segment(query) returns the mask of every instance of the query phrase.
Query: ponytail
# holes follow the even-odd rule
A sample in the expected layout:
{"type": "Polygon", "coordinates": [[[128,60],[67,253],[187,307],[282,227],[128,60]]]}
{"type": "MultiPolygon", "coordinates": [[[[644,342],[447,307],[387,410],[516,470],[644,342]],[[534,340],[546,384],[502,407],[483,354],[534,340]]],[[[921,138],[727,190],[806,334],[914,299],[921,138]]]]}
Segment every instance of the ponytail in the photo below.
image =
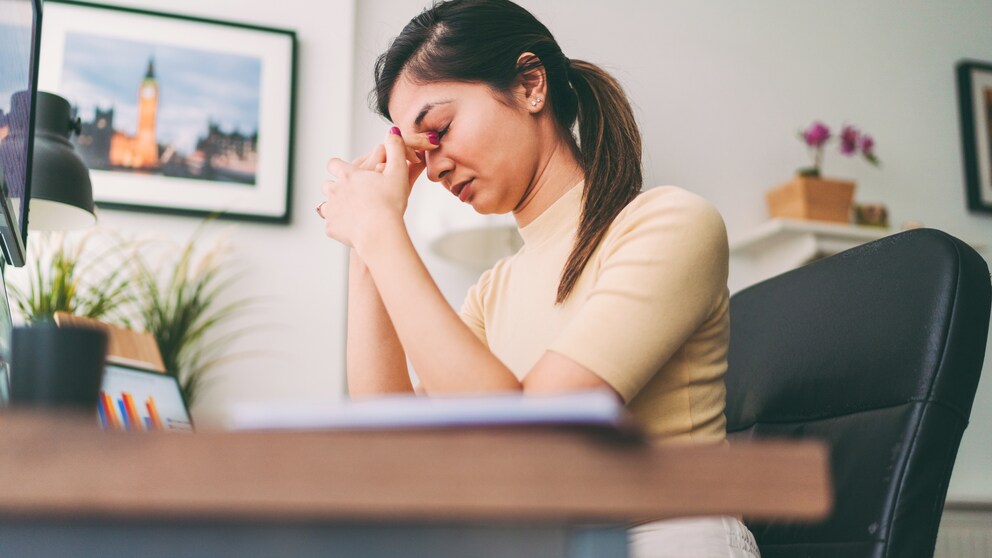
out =
{"type": "Polygon", "coordinates": [[[641,138],[629,103],[619,83],[605,71],[593,64],[579,60],[571,60],[568,64],[568,77],[578,101],[577,112],[579,135],[579,160],[585,172],[585,181],[580,222],[574,246],[561,275],[556,302],[560,304],[569,296],[583,270],[617,215],[640,192],[643,180],[641,166],[641,138]]]}

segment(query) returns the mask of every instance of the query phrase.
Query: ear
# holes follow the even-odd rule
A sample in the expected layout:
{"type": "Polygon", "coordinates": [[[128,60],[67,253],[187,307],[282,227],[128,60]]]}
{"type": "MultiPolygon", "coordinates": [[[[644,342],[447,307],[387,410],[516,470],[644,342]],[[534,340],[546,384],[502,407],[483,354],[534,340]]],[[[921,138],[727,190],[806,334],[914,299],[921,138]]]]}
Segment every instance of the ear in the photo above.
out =
{"type": "Polygon", "coordinates": [[[540,112],[545,107],[547,96],[547,85],[545,68],[539,58],[531,52],[525,52],[518,57],[517,67],[522,69],[517,87],[518,92],[524,103],[524,107],[527,111],[535,114],[540,112]]]}

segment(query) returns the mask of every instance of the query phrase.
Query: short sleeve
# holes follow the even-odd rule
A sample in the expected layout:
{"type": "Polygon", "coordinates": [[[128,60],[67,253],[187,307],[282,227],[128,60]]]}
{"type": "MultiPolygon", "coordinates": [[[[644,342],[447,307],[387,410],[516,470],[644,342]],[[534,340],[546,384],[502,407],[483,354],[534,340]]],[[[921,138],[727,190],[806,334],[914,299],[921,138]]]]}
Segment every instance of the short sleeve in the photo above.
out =
{"type": "Polygon", "coordinates": [[[491,269],[483,273],[480,278],[469,290],[459,312],[459,316],[461,319],[484,345],[488,346],[485,324],[485,294],[488,290],[493,271],[491,269]]]}
{"type": "Polygon", "coordinates": [[[574,360],[591,370],[618,391],[625,401],[630,401],[722,304],[727,292],[728,252],[726,229],[718,212],[704,199],[680,189],[660,188],[658,192],[648,191],[641,196],[651,196],[636,207],[621,213],[604,239],[598,257],[600,266],[589,295],[570,322],[549,348],[574,360]]]}

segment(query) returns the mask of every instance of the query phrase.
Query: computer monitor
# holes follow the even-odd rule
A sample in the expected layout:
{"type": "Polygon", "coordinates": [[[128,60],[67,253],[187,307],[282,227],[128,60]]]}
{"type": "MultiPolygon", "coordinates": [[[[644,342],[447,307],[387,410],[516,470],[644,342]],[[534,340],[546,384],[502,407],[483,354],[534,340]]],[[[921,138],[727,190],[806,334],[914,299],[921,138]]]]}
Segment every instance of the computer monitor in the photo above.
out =
{"type": "Polygon", "coordinates": [[[41,30],[41,0],[0,0],[0,171],[0,245],[7,263],[16,266],[24,266],[30,192],[38,61],[41,30]]]}

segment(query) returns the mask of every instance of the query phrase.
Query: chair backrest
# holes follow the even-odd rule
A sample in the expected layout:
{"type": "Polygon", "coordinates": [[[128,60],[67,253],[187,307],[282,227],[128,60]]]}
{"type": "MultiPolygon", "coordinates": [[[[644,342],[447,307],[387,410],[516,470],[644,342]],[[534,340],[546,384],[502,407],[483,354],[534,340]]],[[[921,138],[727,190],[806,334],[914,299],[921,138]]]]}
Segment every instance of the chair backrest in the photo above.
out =
{"type": "Polygon", "coordinates": [[[992,292],[988,266],[976,252],[958,239],[929,228],[897,234],[807,265],[741,291],[731,298],[731,335],[727,381],[728,434],[731,440],[764,437],[818,438],[830,443],[836,505],[829,519],[819,524],[773,523],[751,525],[764,557],[932,557],[947,486],[963,430],[968,421],[987,345],[992,292]]]}

